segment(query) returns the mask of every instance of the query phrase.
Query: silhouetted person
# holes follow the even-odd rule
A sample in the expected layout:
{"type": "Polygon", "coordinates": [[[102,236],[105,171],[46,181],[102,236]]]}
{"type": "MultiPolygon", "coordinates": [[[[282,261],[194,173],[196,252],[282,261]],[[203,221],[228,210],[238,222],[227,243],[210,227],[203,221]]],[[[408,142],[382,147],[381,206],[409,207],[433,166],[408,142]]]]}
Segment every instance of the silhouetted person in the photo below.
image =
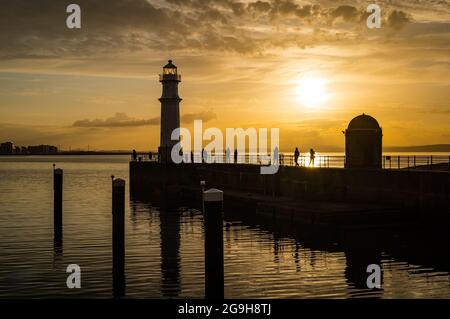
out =
{"type": "Polygon", "coordinates": [[[234,152],[234,163],[237,163],[238,156],[238,152],[236,149],[234,152]]]}
{"type": "Polygon", "coordinates": [[[226,151],[226,163],[230,163],[231,161],[231,153],[230,148],[227,148],[226,151]]]}
{"type": "Polygon", "coordinates": [[[205,158],[205,152],[204,148],[202,148],[201,159],[202,164],[203,163],[205,158]]]}
{"type": "Polygon", "coordinates": [[[311,164],[314,168],[315,151],[311,148],[310,151],[310,161],[309,166],[311,166],[311,164]]]}
{"type": "Polygon", "coordinates": [[[152,152],[149,152],[149,159],[151,162],[152,158],[152,152]]]}
{"type": "Polygon", "coordinates": [[[294,156],[295,166],[299,166],[298,160],[299,158],[300,153],[297,147],[296,148],[294,154],[294,156]]]}
{"type": "Polygon", "coordinates": [[[274,150],[273,154],[274,152],[274,157],[272,161],[271,160],[271,165],[278,165],[279,163],[279,148],[277,147],[276,146],[274,150]]]}
{"type": "Polygon", "coordinates": [[[136,161],[137,159],[137,154],[136,150],[133,150],[132,153],[133,161],[136,161]]]}

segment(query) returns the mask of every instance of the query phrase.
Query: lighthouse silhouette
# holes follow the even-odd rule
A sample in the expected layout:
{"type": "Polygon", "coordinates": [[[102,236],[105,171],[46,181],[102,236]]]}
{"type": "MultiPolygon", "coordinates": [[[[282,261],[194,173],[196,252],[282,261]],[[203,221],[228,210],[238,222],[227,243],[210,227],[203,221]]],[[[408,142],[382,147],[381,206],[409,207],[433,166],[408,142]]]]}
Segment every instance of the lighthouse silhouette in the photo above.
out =
{"type": "Polygon", "coordinates": [[[182,99],[178,96],[178,85],[181,81],[181,75],[178,74],[177,68],[170,59],[167,64],[163,67],[163,73],[159,76],[162,87],[162,95],[159,100],[161,103],[161,115],[160,138],[160,145],[158,150],[159,154],[159,161],[163,163],[168,163],[172,162],[171,157],[171,150],[174,145],[180,141],[179,132],[172,137],[172,132],[176,129],[180,127],[180,116],[179,105],[182,99]]]}

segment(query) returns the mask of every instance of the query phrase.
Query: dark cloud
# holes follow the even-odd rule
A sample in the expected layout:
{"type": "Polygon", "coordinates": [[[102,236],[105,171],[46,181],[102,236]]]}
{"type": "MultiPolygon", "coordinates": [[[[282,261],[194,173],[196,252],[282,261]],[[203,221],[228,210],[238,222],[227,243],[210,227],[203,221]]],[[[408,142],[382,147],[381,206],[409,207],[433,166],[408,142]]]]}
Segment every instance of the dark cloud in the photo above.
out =
{"type": "Polygon", "coordinates": [[[347,5],[342,5],[332,10],[330,14],[333,19],[342,18],[344,21],[349,22],[353,22],[358,21],[359,17],[360,17],[362,12],[355,7],[347,5]]]}
{"type": "Polygon", "coordinates": [[[270,3],[268,2],[257,0],[259,1],[249,3],[247,7],[250,12],[254,11],[260,13],[268,13],[271,9],[272,7],[270,3]]]}
{"type": "Polygon", "coordinates": [[[135,126],[156,125],[160,125],[160,118],[158,117],[146,120],[144,118],[143,120],[131,118],[124,113],[116,113],[114,116],[106,119],[97,119],[91,120],[85,119],[74,122],[72,126],[77,127],[130,127],[135,126]]]}
{"type": "Polygon", "coordinates": [[[210,111],[203,111],[205,112],[194,113],[190,113],[182,115],[181,120],[182,124],[190,124],[194,122],[196,120],[201,120],[205,122],[212,120],[217,118],[217,116],[214,112],[210,111]]]}
{"type": "Polygon", "coordinates": [[[412,17],[403,11],[393,10],[389,15],[387,19],[387,23],[389,27],[399,30],[400,29],[407,23],[412,21],[412,17]]]}
{"type": "MultiPolygon", "coordinates": [[[[114,116],[106,119],[97,119],[91,120],[87,119],[75,121],[72,125],[74,127],[96,128],[107,127],[111,128],[120,127],[130,127],[147,126],[160,125],[160,117],[157,117],[149,119],[137,119],[130,117],[124,113],[116,113],[114,116]]],[[[184,114],[181,118],[182,124],[190,124],[194,122],[194,120],[202,120],[206,122],[216,118],[216,114],[211,111],[203,111],[205,112],[194,113],[190,113],[184,114]]]]}
{"type": "MultiPolygon", "coordinates": [[[[82,24],[81,29],[70,30],[66,26],[66,8],[73,0],[1,0],[0,5],[0,59],[55,59],[59,58],[84,59],[99,57],[110,57],[147,50],[167,51],[184,50],[228,52],[243,54],[259,54],[267,48],[293,46],[303,47],[328,41],[326,36],[319,38],[315,35],[295,34],[284,34],[282,41],[278,41],[279,33],[275,34],[278,27],[301,27],[302,23],[311,24],[315,27],[324,27],[331,20],[342,19],[347,22],[360,23],[366,10],[349,5],[334,6],[302,5],[292,0],[259,0],[247,3],[235,0],[168,0],[164,1],[130,0],[76,0],[81,8],[82,24]],[[257,27],[268,27],[273,27],[273,31],[268,30],[263,33],[254,31],[257,27]]],[[[395,10],[388,15],[387,22],[391,28],[398,29],[411,19],[406,12],[395,10]]],[[[335,36],[336,31],[329,31],[335,36]]],[[[328,31],[322,28],[322,32],[328,31]]]]}

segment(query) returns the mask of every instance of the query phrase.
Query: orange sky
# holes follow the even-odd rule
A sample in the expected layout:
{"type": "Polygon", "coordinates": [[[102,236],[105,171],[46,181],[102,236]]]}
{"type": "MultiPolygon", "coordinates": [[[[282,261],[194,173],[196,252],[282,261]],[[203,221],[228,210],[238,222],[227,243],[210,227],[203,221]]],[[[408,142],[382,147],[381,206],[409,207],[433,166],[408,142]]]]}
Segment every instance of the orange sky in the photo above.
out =
{"type": "Polygon", "coordinates": [[[344,147],[342,132],[351,118],[364,112],[377,118],[384,131],[384,145],[390,146],[450,143],[450,2],[433,0],[413,2],[404,0],[394,1],[376,1],[382,7],[382,29],[370,30],[365,25],[367,1],[299,1],[169,0],[165,1],[125,0],[98,1],[6,0],[0,4],[0,141],[10,140],[20,145],[43,143],[59,145],[64,148],[119,149],[156,149],[159,143],[160,84],[157,76],[169,56],[178,67],[183,81],[180,85],[182,126],[191,127],[193,119],[204,119],[206,127],[280,127],[281,150],[289,150],[298,145],[302,149],[333,150],[344,147]],[[72,2],[78,3],[82,10],[82,29],[67,30],[65,7],[72,2]]]}

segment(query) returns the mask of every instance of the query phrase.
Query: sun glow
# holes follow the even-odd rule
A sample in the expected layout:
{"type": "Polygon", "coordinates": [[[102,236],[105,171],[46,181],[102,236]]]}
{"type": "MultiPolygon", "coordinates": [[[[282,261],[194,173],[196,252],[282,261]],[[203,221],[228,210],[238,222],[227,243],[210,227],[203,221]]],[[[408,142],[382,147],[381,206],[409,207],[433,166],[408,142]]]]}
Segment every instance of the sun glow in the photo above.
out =
{"type": "Polygon", "coordinates": [[[321,77],[313,76],[305,76],[299,80],[298,85],[296,91],[298,98],[302,105],[308,108],[315,109],[322,106],[328,100],[329,96],[327,89],[327,81],[321,77]]]}

